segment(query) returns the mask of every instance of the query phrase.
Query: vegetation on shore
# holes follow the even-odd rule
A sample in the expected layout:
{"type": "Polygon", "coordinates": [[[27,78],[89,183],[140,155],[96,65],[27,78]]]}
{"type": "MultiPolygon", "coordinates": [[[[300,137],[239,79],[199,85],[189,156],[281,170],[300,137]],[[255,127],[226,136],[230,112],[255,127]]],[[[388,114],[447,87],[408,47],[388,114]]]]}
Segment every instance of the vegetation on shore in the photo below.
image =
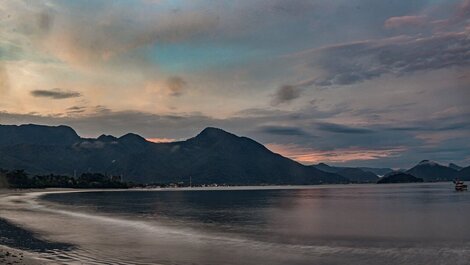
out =
{"type": "Polygon", "coordinates": [[[116,176],[109,176],[98,173],[84,173],[77,177],[51,174],[45,175],[31,175],[23,170],[13,170],[11,171],[0,169],[0,188],[14,188],[18,189],[41,188],[129,188],[132,184],[121,181],[121,178],[116,176]]]}
{"type": "MultiPolygon", "coordinates": [[[[74,177],[63,175],[52,174],[42,175],[34,175],[30,174],[24,170],[5,170],[0,168],[0,188],[21,189],[25,189],[60,188],[89,189],[117,189],[140,188],[167,188],[190,187],[189,183],[185,182],[171,183],[156,183],[140,184],[122,181],[121,176],[111,176],[99,173],[83,173],[78,177],[74,177]]],[[[199,185],[191,185],[194,187],[202,187],[225,186],[225,184],[215,184],[199,185]]]]}

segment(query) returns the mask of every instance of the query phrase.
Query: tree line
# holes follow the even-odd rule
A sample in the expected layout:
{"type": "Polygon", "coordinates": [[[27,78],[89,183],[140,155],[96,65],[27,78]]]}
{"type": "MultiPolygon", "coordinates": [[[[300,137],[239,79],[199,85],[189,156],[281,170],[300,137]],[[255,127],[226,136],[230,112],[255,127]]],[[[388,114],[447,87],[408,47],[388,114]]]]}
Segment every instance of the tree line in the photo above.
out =
{"type": "Polygon", "coordinates": [[[130,183],[123,182],[119,176],[109,176],[99,173],[84,173],[77,177],[74,177],[62,175],[49,174],[45,175],[33,175],[29,174],[24,170],[12,170],[12,171],[0,169],[0,187],[3,182],[3,186],[7,185],[10,188],[24,189],[37,188],[95,188],[99,189],[104,188],[128,188],[133,185],[130,183]]]}

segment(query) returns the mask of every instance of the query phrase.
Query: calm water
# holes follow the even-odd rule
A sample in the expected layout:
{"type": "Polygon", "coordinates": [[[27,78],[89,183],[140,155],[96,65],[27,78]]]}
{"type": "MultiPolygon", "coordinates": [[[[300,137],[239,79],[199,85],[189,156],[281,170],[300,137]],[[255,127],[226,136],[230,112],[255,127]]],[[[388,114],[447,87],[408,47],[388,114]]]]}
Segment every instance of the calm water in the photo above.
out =
{"type": "Polygon", "coordinates": [[[21,216],[22,221],[51,240],[75,244],[76,248],[70,251],[59,251],[43,254],[45,258],[68,263],[80,260],[87,263],[108,264],[327,264],[470,264],[470,193],[453,192],[451,183],[434,184],[380,185],[344,185],[311,187],[307,188],[185,191],[137,191],[48,194],[31,204],[35,214],[28,213],[29,218],[21,216]]]}

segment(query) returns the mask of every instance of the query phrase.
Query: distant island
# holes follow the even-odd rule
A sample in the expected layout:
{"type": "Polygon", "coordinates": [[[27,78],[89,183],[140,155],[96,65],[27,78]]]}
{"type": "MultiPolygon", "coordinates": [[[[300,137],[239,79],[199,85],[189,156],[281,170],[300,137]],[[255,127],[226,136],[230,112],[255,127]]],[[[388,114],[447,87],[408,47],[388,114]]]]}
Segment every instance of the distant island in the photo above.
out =
{"type": "Polygon", "coordinates": [[[406,173],[398,172],[397,173],[393,173],[380,179],[377,183],[380,184],[401,183],[417,183],[424,182],[423,178],[418,178],[406,173]]]}
{"type": "MultiPolygon", "coordinates": [[[[394,171],[389,168],[355,167],[337,167],[322,163],[315,165],[304,165],[271,151],[261,144],[249,138],[235,135],[218,128],[208,127],[192,138],[182,141],[166,143],[153,143],[136,134],[129,133],[121,137],[103,135],[97,138],[82,138],[69,126],[48,126],[29,124],[27,125],[0,125],[0,168],[6,169],[3,175],[13,174],[24,180],[23,184],[9,184],[19,186],[30,181],[28,185],[32,187],[50,187],[55,180],[55,186],[88,187],[124,187],[140,185],[145,186],[258,185],[301,185],[359,183],[373,183],[391,181],[381,177],[394,171]]],[[[403,172],[426,182],[449,181],[456,179],[470,180],[470,167],[463,167],[453,164],[445,166],[431,160],[423,160],[415,166],[403,172]]],[[[7,181],[5,175],[0,183],[7,181]]]]}

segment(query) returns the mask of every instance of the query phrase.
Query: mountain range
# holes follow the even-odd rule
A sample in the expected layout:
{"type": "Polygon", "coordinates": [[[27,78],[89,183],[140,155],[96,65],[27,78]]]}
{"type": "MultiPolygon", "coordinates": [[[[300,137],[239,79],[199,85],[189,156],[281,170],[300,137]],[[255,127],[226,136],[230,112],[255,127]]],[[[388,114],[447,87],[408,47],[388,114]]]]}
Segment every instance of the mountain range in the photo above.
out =
{"type": "Polygon", "coordinates": [[[16,126],[2,125],[0,129],[0,168],[11,169],[23,169],[36,174],[47,174],[51,173],[69,175],[87,172],[100,172],[112,175],[122,175],[124,180],[139,183],[157,183],[184,182],[188,183],[191,178],[192,184],[206,184],[215,183],[252,185],[257,184],[309,184],[332,183],[346,183],[350,180],[337,174],[325,172],[299,163],[272,152],[262,145],[246,137],[240,137],[216,128],[206,128],[196,136],[185,141],[166,143],[152,143],[138,135],[130,133],[118,138],[106,134],[94,139],[81,138],[71,127],[62,126],[54,127],[35,125],[26,125],[16,126]]]}
{"type": "MultiPolygon", "coordinates": [[[[82,138],[72,128],[65,126],[30,125],[0,125],[0,168],[9,169],[23,169],[34,174],[51,174],[73,175],[89,172],[96,172],[122,176],[124,180],[139,183],[169,183],[183,182],[187,183],[191,180],[193,184],[209,184],[213,183],[237,185],[288,184],[294,185],[332,183],[367,182],[376,183],[379,179],[378,175],[386,175],[394,170],[387,168],[374,168],[334,167],[322,163],[309,166],[304,165],[275,153],[250,138],[237,136],[221,129],[209,127],[205,129],[196,136],[187,140],[168,143],[153,143],[136,134],[130,133],[118,138],[110,135],[102,135],[97,138],[82,138]]],[[[431,161],[424,160],[417,165],[405,172],[428,181],[451,180],[458,177],[464,180],[470,180],[470,167],[457,170],[455,164],[448,167],[431,161]]]]}

